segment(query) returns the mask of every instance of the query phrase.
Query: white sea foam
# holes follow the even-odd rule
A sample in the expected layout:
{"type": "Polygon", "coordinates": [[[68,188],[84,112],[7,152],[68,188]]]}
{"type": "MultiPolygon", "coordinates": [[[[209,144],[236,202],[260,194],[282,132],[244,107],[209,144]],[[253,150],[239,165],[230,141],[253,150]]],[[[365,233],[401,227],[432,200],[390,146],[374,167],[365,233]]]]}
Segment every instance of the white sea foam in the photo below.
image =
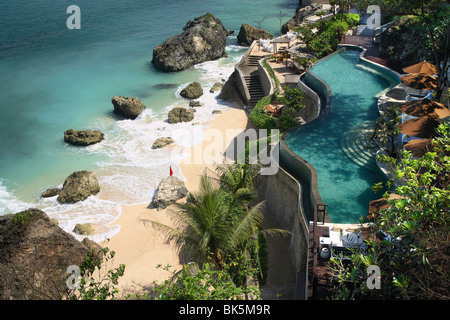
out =
{"type": "Polygon", "coordinates": [[[89,197],[85,200],[74,204],[62,204],[57,201],[57,196],[40,200],[39,206],[50,218],[57,219],[60,227],[67,232],[72,234],[81,241],[85,236],[78,235],[72,232],[76,224],[92,223],[96,229],[95,234],[88,236],[91,240],[98,242],[104,241],[119,232],[121,226],[112,224],[121,215],[121,206],[113,201],[104,200],[94,196],[89,197]]]}
{"type": "Polygon", "coordinates": [[[22,201],[16,197],[15,197],[13,193],[7,190],[6,186],[3,185],[3,182],[0,178],[0,215],[6,214],[15,213],[25,210],[33,206],[32,204],[28,203],[22,201]]]}

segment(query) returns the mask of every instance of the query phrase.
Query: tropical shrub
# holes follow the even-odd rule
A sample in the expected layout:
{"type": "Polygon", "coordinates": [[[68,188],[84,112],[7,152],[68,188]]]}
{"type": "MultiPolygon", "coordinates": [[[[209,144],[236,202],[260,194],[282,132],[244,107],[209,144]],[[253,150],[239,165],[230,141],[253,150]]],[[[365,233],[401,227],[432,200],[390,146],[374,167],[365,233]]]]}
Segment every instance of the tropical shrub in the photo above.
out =
{"type": "MultiPolygon", "coordinates": [[[[223,269],[218,269],[209,263],[205,263],[200,267],[196,264],[184,265],[181,271],[171,270],[169,265],[163,268],[173,274],[170,278],[161,283],[154,282],[153,294],[156,300],[243,300],[255,300],[260,298],[260,292],[257,286],[251,284],[241,285],[236,285],[231,276],[230,268],[237,265],[234,263],[226,264],[223,269]]],[[[243,269],[245,279],[253,276],[252,270],[247,269],[243,269]]]]}
{"type": "MultiPolygon", "coordinates": [[[[450,123],[443,123],[437,129],[440,135],[432,141],[432,150],[418,159],[411,157],[411,153],[404,151],[399,159],[380,155],[379,160],[390,163],[394,168],[395,178],[404,181],[402,185],[395,188],[394,192],[403,198],[390,201],[387,192],[385,196],[392,208],[381,210],[371,229],[372,239],[367,241],[368,249],[365,253],[355,251],[349,264],[345,265],[336,260],[332,260],[330,266],[337,276],[338,282],[334,290],[333,298],[346,299],[446,299],[450,299],[450,269],[448,268],[450,251],[450,187],[450,123]],[[370,290],[365,281],[367,277],[366,267],[370,265],[377,265],[381,272],[381,288],[377,290],[370,290]]],[[[390,180],[387,187],[392,187],[394,181],[390,180]]],[[[378,183],[375,189],[382,187],[378,183]]]]}
{"type": "Polygon", "coordinates": [[[274,97],[272,97],[266,96],[261,99],[255,106],[250,114],[249,118],[252,123],[257,127],[261,129],[271,129],[276,127],[276,120],[272,117],[264,112],[264,107],[268,105],[274,101],[274,97]]]}

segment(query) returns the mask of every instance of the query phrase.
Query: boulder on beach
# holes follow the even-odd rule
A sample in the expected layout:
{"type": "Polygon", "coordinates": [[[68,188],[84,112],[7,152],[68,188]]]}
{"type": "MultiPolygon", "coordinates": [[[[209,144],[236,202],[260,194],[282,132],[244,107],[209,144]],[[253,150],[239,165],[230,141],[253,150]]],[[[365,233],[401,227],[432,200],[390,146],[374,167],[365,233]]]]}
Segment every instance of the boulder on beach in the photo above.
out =
{"type": "Polygon", "coordinates": [[[45,212],[33,208],[18,213],[0,216],[0,241],[1,245],[0,256],[0,300],[60,300],[64,298],[67,291],[67,270],[70,265],[79,266],[84,260],[92,249],[96,258],[101,259],[101,246],[86,238],[80,242],[72,235],[63,230],[49,218],[45,212]]]}
{"type": "Polygon", "coordinates": [[[74,145],[82,146],[86,146],[94,144],[101,142],[104,138],[104,134],[101,132],[96,130],[90,131],[92,130],[76,130],[70,129],[64,132],[64,141],[74,145]]]}
{"type": "Polygon", "coordinates": [[[76,171],[69,176],[65,181],[62,189],[58,196],[57,200],[62,203],[74,203],[85,200],[87,198],[92,195],[96,195],[100,191],[100,187],[97,179],[94,173],[89,171],[76,171]]]}
{"type": "Polygon", "coordinates": [[[162,179],[159,185],[156,193],[151,204],[155,208],[159,210],[164,209],[171,204],[182,198],[186,196],[188,192],[184,182],[180,179],[174,176],[169,176],[169,177],[162,179]]]}
{"type": "Polygon", "coordinates": [[[153,49],[153,57],[152,62],[156,69],[166,72],[174,72],[186,69],[196,64],[211,60],[215,60],[227,56],[226,51],[226,41],[229,31],[225,28],[220,20],[211,13],[207,13],[206,15],[196,18],[192,21],[190,21],[184,26],[182,34],[176,35],[171,37],[164,42],[153,49]]]}
{"type": "Polygon", "coordinates": [[[152,146],[152,149],[159,149],[164,147],[175,142],[172,137],[162,137],[157,139],[152,146]]]}
{"type": "Polygon", "coordinates": [[[168,114],[168,122],[171,124],[182,122],[188,122],[193,120],[194,118],[194,111],[185,107],[180,106],[172,109],[168,114]]]}
{"type": "Polygon", "coordinates": [[[142,101],[138,98],[132,97],[114,96],[112,99],[112,103],[114,107],[114,112],[123,116],[130,119],[135,119],[144,111],[146,107],[142,101]]]}
{"type": "Polygon", "coordinates": [[[272,39],[274,36],[266,30],[257,28],[248,24],[242,24],[240,30],[240,31],[237,37],[237,41],[240,46],[250,46],[253,42],[254,40],[265,39],[272,39]]]}
{"type": "Polygon", "coordinates": [[[181,91],[180,94],[183,97],[189,99],[196,99],[202,96],[203,94],[203,90],[200,83],[196,82],[192,82],[181,91]]]}

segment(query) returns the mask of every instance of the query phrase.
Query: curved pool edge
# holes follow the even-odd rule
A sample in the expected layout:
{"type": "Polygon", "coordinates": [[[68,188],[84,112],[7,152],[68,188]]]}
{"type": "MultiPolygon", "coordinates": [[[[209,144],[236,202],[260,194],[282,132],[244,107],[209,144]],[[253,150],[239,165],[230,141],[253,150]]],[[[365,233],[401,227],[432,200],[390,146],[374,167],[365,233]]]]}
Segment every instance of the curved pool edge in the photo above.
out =
{"type": "MultiPolygon", "coordinates": [[[[285,132],[280,139],[279,158],[280,166],[286,171],[292,174],[295,178],[308,184],[304,189],[309,188],[309,199],[303,199],[310,204],[304,205],[304,209],[309,208],[310,212],[305,214],[310,218],[313,217],[315,208],[317,204],[324,204],[320,195],[318,183],[318,173],[314,166],[294,152],[287,144],[286,140],[292,132],[302,129],[322,120],[330,112],[332,101],[332,94],[331,89],[327,83],[320,78],[308,71],[301,76],[305,76],[307,72],[309,76],[315,78],[320,84],[324,86],[326,92],[324,96],[325,101],[325,105],[320,107],[320,113],[316,118],[302,125],[297,126],[285,132]]],[[[367,49],[360,46],[343,44],[338,46],[336,51],[317,61],[316,64],[333,56],[345,48],[353,48],[361,51],[360,55],[360,59],[378,70],[389,73],[400,82],[400,74],[389,68],[364,58],[367,49]]],[[[327,210],[323,222],[331,222],[327,210]]],[[[311,90],[316,91],[310,88],[311,90]]]]}

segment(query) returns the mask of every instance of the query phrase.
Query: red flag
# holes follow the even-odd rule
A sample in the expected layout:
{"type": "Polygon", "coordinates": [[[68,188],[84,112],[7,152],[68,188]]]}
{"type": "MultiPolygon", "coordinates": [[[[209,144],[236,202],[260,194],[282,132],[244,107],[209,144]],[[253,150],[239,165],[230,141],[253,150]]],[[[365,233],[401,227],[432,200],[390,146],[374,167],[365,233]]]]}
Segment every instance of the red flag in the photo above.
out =
{"type": "Polygon", "coordinates": [[[174,175],[173,174],[173,171],[170,165],[170,176],[174,175]]]}

